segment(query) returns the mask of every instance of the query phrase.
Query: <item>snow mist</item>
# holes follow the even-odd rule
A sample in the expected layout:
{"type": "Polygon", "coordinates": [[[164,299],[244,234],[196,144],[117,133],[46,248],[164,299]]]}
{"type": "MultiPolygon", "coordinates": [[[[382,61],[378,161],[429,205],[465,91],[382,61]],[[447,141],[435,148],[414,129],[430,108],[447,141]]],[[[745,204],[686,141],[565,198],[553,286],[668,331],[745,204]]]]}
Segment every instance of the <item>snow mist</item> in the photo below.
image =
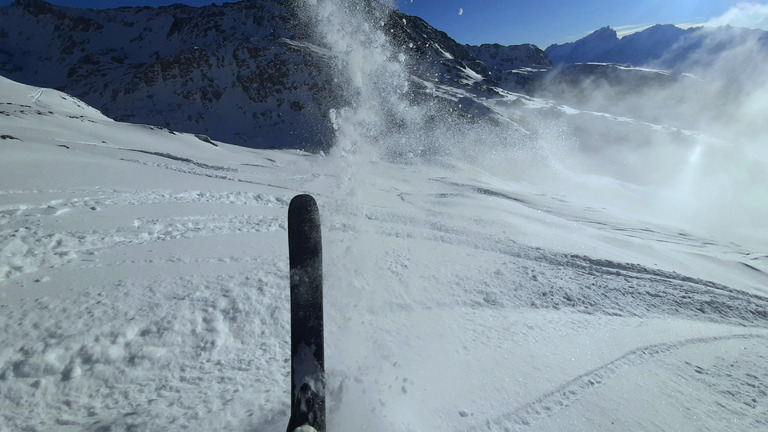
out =
{"type": "Polygon", "coordinates": [[[608,124],[599,116],[580,116],[562,126],[565,130],[556,140],[539,140],[539,147],[555,147],[562,159],[561,172],[567,172],[568,181],[558,186],[608,207],[622,207],[638,217],[672,225],[722,239],[764,245],[768,235],[763,222],[768,216],[768,172],[764,168],[768,162],[768,150],[765,145],[768,128],[762,118],[768,107],[768,88],[763,78],[768,71],[764,45],[757,33],[735,31],[727,37],[714,30],[687,63],[679,65],[674,72],[681,73],[670,84],[636,90],[606,86],[596,80],[581,83],[580,88],[560,89],[579,94],[578,107],[583,110],[625,116],[627,121],[608,124]]]}
{"type": "MultiPolygon", "coordinates": [[[[318,43],[329,49],[335,74],[342,83],[344,105],[329,113],[337,134],[333,154],[364,156],[365,161],[379,159],[401,162],[418,162],[428,158],[448,156],[463,159],[472,159],[478,149],[486,149],[497,141],[486,135],[491,131],[486,123],[481,126],[457,115],[455,107],[435,95],[429,84],[421,81],[410,72],[412,65],[413,46],[398,46],[393,43],[387,24],[392,5],[378,0],[349,1],[305,0],[303,9],[304,15],[314,29],[318,43]]],[[[499,139],[505,133],[509,138],[520,131],[499,129],[499,139]]]]}
{"type": "MultiPolygon", "coordinates": [[[[363,161],[382,160],[410,163],[434,162],[471,164],[498,178],[528,182],[552,194],[591,206],[609,208],[653,222],[665,223],[719,237],[766,238],[768,232],[756,232],[768,214],[765,193],[768,177],[763,168],[767,157],[762,141],[766,131],[761,120],[768,89],[761,84],[764,73],[759,40],[741,40],[717,59],[707,55],[709,48],[702,45],[695,64],[683,65],[695,75],[685,74],[673,84],[640,90],[607,88],[593,81],[581,83],[576,115],[554,115],[534,110],[522,119],[513,114],[515,124],[481,120],[476,122],[458,114],[447,98],[423,97],[423,82],[413,79],[410,47],[393,45],[387,29],[389,6],[378,1],[346,1],[306,0],[304,14],[315,31],[319,43],[331,51],[332,63],[344,94],[345,103],[329,113],[337,135],[332,155],[343,157],[347,172],[342,175],[350,192],[364,193],[363,161]]],[[[576,94],[575,89],[560,89],[560,93],[576,94]]],[[[711,45],[724,43],[713,38],[711,45]]]]}
{"type": "MultiPolygon", "coordinates": [[[[385,314],[370,314],[375,305],[403,295],[411,304],[418,293],[408,292],[408,282],[395,286],[363,276],[376,270],[371,242],[381,238],[365,221],[369,216],[359,199],[373,193],[373,183],[366,179],[376,164],[393,162],[448,167],[460,164],[476,168],[480,178],[520,185],[586,210],[625,216],[640,225],[646,221],[673,225],[682,231],[697,230],[703,235],[735,236],[743,227],[751,236],[767,216],[764,191],[768,181],[765,173],[766,151],[760,144],[764,131],[757,113],[764,112],[767,88],[728,94],[734,87],[720,79],[702,87],[709,91],[698,93],[700,77],[655,92],[637,93],[622,101],[616,101],[606,89],[588,84],[581,90],[594,99],[583,101],[585,106],[607,106],[614,114],[567,108],[567,115],[531,110],[531,116],[508,123],[467,119],[437,97],[417,97],[408,48],[394,45],[388,34],[389,6],[375,0],[303,0],[301,13],[316,38],[315,42],[336,74],[343,102],[328,114],[337,134],[327,162],[339,170],[336,194],[324,203],[325,226],[355,234],[353,239],[340,240],[326,236],[328,259],[336,263],[326,275],[327,292],[336,308],[328,312],[331,346],[327,349],[329,382],[329,420],[349,429],[393,430],[392,418],[407,429],[430,430],[415,408],[399,405],[388,380],[419,375],[421,383],[439,389],[441,378],[456,371],[399,370],[395,377],[396,361],[387,355],[405,325],[418,329],[451,328],[451,323],[427,323],[412,314],[407,322],[371,323],[385,314]],[[367,374],[347,383],[339,377],[352,375],[356,366],[367,374]],[[345,364],[345,373],[334,372],[334,364],[345,364]]],[[[417,350],[444,354],[447,349],[423,337],[417,350]]],[[[430,211],[414,216],[414,223],[429,223],[430,211]]],[[[701,76],[720,76],[711,68],[701,76]]],[[[548,101],[553,109],[563,107],[548,101]]]]}
{"type": "MultiPolygon", "coordinates": [[[[328,114],[336,131],[336,140],[326,161],[338,170],[338,185],[334,196],[321,204],[325,225],[331,229],[355,233],[352,239],[331,235],[325,236],[326,260],[335,264],[326,273],[326,295],[335,307],[326,312],[328,346],[326,350],[329,396],[329,427],[341,430],[430,430],[428,412],[403,405],[402,390],[411,385],[407,377],[419,377],[421,383],[431,388],[441,388],[444,373],[423,374],[426,362],[414,359],[409,367],[398,366],[390,353],[402,350],[401,345],[421,340],[419,348],[413,348],[413,356],[444,352],[450,348],[438,342],[444,338],[423,335],[436,325],[423,315],[404,317],[389,313],[376,313],[376,306],[391,303],[393,299],[402,298],[403,305],[418,303],[420,292],[407,283],[396,285],[385,278],[373,281],[369,276],[380,272],[379,256],[371,249],[380,249],[379,235],[368,221],[370,216],[362,202],[380,186],[369,178],[370,172],[382,163],[395,162],[404,166],[438,161],[442,163],[476,161],[476,149],[486,150],[490,136],[479,139],[490,126],[469,125],[435,97],[417,97],[411,73],[409,47],[395,46],[387,33],[390,6],[378,1],[342,0],[305,0],[302,7],[303,15],[341,86],[344,104],[328,114]],[[421,335],[404,340],[397,337],[407,328],[421,335]],[[353,381],[343,380],[356,370],[363,371],[353,381]],[[343,365],[343,371],[334,370],[334,365],[343,365]],[[400,383],[393,388],[393,380],[400,383]]],[[[415,215],[416,223],[428,223],[429,214],[415,215]]],[[[407,270],[411,281],[419,280],[412,270],[407,270]]],[[[451,328],[450,322],[436,324],[439,328],[451,328]]]]}

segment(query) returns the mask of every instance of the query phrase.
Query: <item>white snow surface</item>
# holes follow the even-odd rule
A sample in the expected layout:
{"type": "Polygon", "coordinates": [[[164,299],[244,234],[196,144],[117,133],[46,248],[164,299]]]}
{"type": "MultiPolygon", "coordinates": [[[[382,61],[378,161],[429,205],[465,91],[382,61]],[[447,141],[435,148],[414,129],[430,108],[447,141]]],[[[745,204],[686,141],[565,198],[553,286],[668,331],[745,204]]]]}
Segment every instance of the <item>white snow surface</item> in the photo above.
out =
{"type": "MultiPolygon", "coordinates": [[[[768,262],[764,249],[736,244],[586,201],[520,175],[502,176],[479,165],[448,158],[396,163],[360,152],[313,155],[292,151],[246,149],[152,127],[114,122],[74,98],[55,91],[24,86],[2,78],[0,82],[0,388],[0,431],[84,431],[163,430],[282,431],[289,417],[289,311],[286,213],[292,195],[311,192],[319,202],[323,224],[329,431],[521,430],[526,431],[660,430],[673,431],[767,430],[768,422],[768,262]]],[[[634,193],[619,183],[615,193],[634,193]]]]}

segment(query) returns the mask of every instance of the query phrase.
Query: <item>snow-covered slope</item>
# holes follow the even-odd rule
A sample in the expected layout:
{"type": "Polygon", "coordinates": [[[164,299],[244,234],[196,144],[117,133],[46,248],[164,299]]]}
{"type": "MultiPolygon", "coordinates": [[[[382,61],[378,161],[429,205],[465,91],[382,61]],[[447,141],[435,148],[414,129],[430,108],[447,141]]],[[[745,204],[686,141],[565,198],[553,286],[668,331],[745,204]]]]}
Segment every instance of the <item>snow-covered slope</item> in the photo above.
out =
{"type": "MultiPolygon", "coordinates": [[[[287,203],[295,193],[312,192],[320,202],[325,243],[327,368],[329,376],[329,427],[336,431],[477,430],[759,430],[766,427],[768,399],[768,262],[763,241],[739,245],[642,212],[649,189],[608,178],[555,169],[570,157],[520,146],[479,153],[471,144],[477,136],[493,137],[487,126],[462,123],[430,156],[394,155],[370,141],[347,142],[356,130],[359,111],[338,113],[337,145],[327,157],[283,150],[252,150],[153,127],[114,122],[71,96],[2,79],[0,83],[0,326],[0,430],[170,430],[271,431],[285,428],[289,409],[287,203]],[[623,204],[637,200],[637,210],[623,204]]],[[[369,128],[378,118],[363,116],[369,128]]]]}
{"type": "MultiPolygon", "coordinates": [[[[312,193],[320,203],[324,233],[329,429],[338,431],[489,430],[575,431],[614,430],[762,430],[768,417],[768,264],[766,218],[765,88],[758,79],[740,92],[718,85],[692,95],[666,72],[603,64],[580,67],[628,74],[603,78],[654,77],[669,85],[621,93],[627,86],[575,80],[584,95],[600,98],[575,106],[500,89],[466,48],[417,19],[387,12],[378,1],[317,0],[301,2],[304,37],[280,39],[273,53],[291,64],[304,56],[320,61],[333,78],[324,126],[313,130],[328,153],[249,149],[157,127],[115,122],[67,93],[0,80],[0,430],[175,430],[272,431],[285,428],[289,409],[287,204],[296,193],[312,193]]],[[[186,31],[237,36],[245,29],[216,26],[235,17],[201,18],[193,8],[168,7],[165,37],[176,38],[186,31]]],[[[49,9],[43,1],[19,1],[34,18],[86,28],[96,12],[49,9]]],[[[173,85],[208,86],[191,62],[172,62],[163,54],[173,85]]],[[[248,1],[203,9],[208,12],[242,11],[244,17],[260,17],[260,5],[282,3],[248,1]]],[[[103,11],[106,17],[158,14],[155,8],[103,11]]],[[[269,99],[286,95],[267,85],[269,99]]],[[[112,67],[100,56],[94,69],[112,67]]],[[[243,49],[255,56],[256,40],[243,49]]],[[[162,96],[156,84],[145,94],[162,96]]]]}

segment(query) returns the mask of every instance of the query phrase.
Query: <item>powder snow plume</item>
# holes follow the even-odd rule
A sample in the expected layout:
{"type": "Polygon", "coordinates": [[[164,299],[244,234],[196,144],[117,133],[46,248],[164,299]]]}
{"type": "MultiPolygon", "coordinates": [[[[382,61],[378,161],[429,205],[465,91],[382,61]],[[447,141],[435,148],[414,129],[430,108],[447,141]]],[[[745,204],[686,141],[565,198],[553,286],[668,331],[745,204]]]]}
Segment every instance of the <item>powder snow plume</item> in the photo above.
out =
{"type": "Polygon", "coordinates": [[[346,184],[360,188],[365,182],[358,161],[383,160],[418,163],[436,159],[473,165],[502,178],[526,179],[548,186],[561,195],[577,197],[651,220],[683,225],[725,237],[734,236],[744,239],[768,236],[759,222],[768,216],[768,201],[762,192],[768,183],[762,166],[767,156],[759,138],[765,136],[760,118],[764,102],[758,51],[761,42],[745,31],[728,40],[734,46],[716,58],[707,55],[710,46],[727,43],[712,36],[686,66],[691,72],[672,86],[642,91],[619,90],[630,96],[617,99],[617,90],[587,80],[578,90],[580,109],[556,106],[522,115],[506,112],[493,99],[475,94],[465,98],[493,108],[493,114],[508,117],[512,122],[474,121],[458,114],[448,101],[461,105],[461,96],[423,97],[426,92],[440,93],[439,84],[426,91],[410,71],[414,64],[409,47],[394,43],[387,25],[391,6],[379,1],[304,1],[304,17],[314,30],[317,43],[332,52],[332,65],[343,89],[343,103],[329,113],[337,138],[331,154],[346,157],[346,184]],[[568,113],[553,116],[552,111],[568,113]]]}

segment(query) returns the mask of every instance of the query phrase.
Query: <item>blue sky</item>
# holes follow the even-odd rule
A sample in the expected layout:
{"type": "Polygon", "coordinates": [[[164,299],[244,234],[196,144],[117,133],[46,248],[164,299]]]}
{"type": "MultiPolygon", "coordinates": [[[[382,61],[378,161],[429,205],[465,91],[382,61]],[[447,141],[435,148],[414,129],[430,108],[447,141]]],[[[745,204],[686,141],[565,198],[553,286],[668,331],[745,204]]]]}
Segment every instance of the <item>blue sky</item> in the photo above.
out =
{"type": "MultiPolygon", "coordinates": [[[[620,31],[625,31],[654,24],[693,24],[714,23],[768,29],[768,0],[748,2],[736,0],[486,0],[390,0],[400,10],[408,14],[422,17],[430,24],[462,43],[474,44],[487,43],[515,44],[532,43],[544,48],[553,43],[563,43],[576,40],[601,27],[608,25],[620,31]]],[[[182,3],[199,6],[222,2],[210,0],[50,0],[51,3],[77,7],[95,7],[104,8],[128,5],[147,5],[154,6],[182,3]]],[[[0,6],[10,4],[11,0],[0,0],[0,6]]]]}
{"type": "Polygon", "coordinates": [[[722,16],[742,2],[731,0],[589,0],[570,1],[564,0],[397,0],[397,8],[408,14],[420,16],[433,26],[447,33],[459,42],[472,44],[489,43],[513,44],[532,43],[544,48],[553,43],[562,43],[576,40],[607,24],[617,30],[641,27],[656,24],[697,24],[704,23],[722,16]]]}

